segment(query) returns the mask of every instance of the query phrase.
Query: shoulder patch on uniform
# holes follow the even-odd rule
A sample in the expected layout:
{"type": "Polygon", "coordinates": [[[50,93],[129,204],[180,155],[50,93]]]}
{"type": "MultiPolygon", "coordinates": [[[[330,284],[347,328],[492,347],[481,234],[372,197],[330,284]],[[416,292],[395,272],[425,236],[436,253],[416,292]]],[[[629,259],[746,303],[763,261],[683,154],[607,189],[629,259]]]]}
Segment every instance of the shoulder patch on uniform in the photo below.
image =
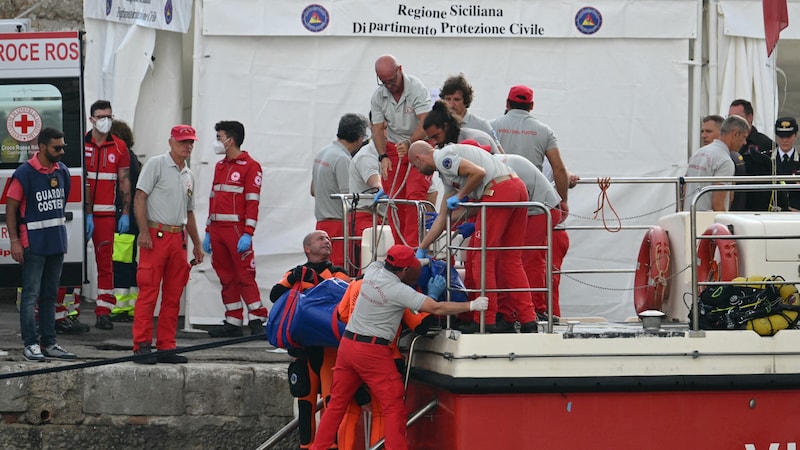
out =
{"type": "Polygon", "coordinates": [[[444,159],[443,158],[442,165],[444,169],[450,169],[452,166],[452,159],[448,157],[444,159]]]}

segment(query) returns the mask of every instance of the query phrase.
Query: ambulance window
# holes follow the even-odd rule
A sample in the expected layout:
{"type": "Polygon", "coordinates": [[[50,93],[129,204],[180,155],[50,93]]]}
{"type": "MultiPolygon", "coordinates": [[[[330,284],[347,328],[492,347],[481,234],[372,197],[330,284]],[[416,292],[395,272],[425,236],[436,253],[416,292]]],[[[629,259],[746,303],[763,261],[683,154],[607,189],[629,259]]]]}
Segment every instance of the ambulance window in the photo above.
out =
{"type": "MultiPolygon", "coordinates": [[[[63,108],[63,98],[60,90],[55,85],[42,83],[43,84],[16,84],[0,85],[0,167],[14,167],[28,160],[38,149],[37,139],[42,128],[51,127],[64,131],[63,108]]],[[[79,150],[82,146],[78,143],[73,143],[79,150]]]]}

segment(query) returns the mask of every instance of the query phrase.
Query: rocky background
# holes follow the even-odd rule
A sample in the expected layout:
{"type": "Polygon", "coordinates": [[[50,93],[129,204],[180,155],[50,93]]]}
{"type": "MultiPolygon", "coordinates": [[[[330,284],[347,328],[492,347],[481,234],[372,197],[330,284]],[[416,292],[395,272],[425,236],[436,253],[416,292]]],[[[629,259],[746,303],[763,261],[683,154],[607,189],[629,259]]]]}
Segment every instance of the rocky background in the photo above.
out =
{"type": "Polygon", "coordinates": [[[58,31],[83,30],[83,0],[0,0],[0,19],[26,18],[31,19],[31,31],[58,31]]]}

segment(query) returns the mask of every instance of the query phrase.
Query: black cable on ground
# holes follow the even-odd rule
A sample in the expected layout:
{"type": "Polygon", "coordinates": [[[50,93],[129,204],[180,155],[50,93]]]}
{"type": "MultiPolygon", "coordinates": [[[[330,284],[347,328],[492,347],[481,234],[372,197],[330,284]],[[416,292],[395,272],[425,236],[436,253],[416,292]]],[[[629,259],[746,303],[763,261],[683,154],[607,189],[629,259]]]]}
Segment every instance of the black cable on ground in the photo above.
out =
{"type": "Polygon", "coordinates": [[[40,375],[72,370],[76,370],[131,361],[135,361],[148,358],[152,358],[156,353],[164,355],[179,354],[219,347],[258,340],[266,340],[265,335],[251,335],[209,343],[160,351],[154,353],[98,360],[89,362],[65,365],[4,374],[0,374],[0,380],[40,375]]]}

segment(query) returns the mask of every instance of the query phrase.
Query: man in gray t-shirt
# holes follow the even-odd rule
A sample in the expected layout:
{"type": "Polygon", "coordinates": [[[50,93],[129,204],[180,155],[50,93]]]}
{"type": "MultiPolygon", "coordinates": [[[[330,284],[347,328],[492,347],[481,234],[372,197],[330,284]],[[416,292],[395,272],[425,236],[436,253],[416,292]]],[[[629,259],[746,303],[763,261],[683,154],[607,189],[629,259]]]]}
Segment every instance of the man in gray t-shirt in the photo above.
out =
{"type": "MultiPolygon", "coordinates": [[[[720,137],[710,144],[700,148],[689,160],[685,176],[693,177],[734,176],[735,167],[729,153],[738,150],[745,142],[750,129],[749,125],[743,118],[734,115],[728,117],[723,123],[720,137]]],[[[729,207],[729,191],[716,191],[709,194],[705,194],[699,198],[696,204],[696,211],[727,211],[729,207]]],[[[687,183],[684,187],[684,210],[688,211],[694,198],[703,187],[715,184],[732,184],[728,182],[720,183],[702,182],[704,183],[687,183]]]]}
{"type": "MultiPolygon", "coordinates": [[[[332,194],[349,194],[349,174],[352,155],[359,150],[362,144],[367,138],[366,131],[368,124],[367,120],[363,115],[349,113],[342,116],[339,123],[336,140],[321,150],[314,159],[310,192],[315,199],[315,216],[317,221],[316,230],[325,230],[332,239],[333,252],[330,259],[336,266],[345,266],[344,256],[343,227],[344,208],[341,199],[331,197],[332,194]]],[[[352,251],[347,258],[352,259],[352,251]]]]}
{"type": "Polygon", "coordinates": [[[322,418],[312,449],[327,450],[334,442],[338,428],[347,407],[359,387],[366,383],[374,397],[382,407],[385,418],[386,448],[407,448],[405,437],[407,411],[403,400],[404,388],[400,374],[396,369],[389,343],[393,340],[404,311],[407,308],[439,315],[448,315],[471,311],[484,311],[488,306],[488,298],[482,297],[467,303],[437,302],[433,299],[445,291],[446,285],[443,277],[437,275],[429,284],[429,293],[433,298],[423,295],[412,288],[419,276],[421,268],[412,248],[396,244],[388,250],[385,262],[373,262],[365,271],[364,280],[354,309],[339,346],[331,390],[331,399],[322,418]]]}

